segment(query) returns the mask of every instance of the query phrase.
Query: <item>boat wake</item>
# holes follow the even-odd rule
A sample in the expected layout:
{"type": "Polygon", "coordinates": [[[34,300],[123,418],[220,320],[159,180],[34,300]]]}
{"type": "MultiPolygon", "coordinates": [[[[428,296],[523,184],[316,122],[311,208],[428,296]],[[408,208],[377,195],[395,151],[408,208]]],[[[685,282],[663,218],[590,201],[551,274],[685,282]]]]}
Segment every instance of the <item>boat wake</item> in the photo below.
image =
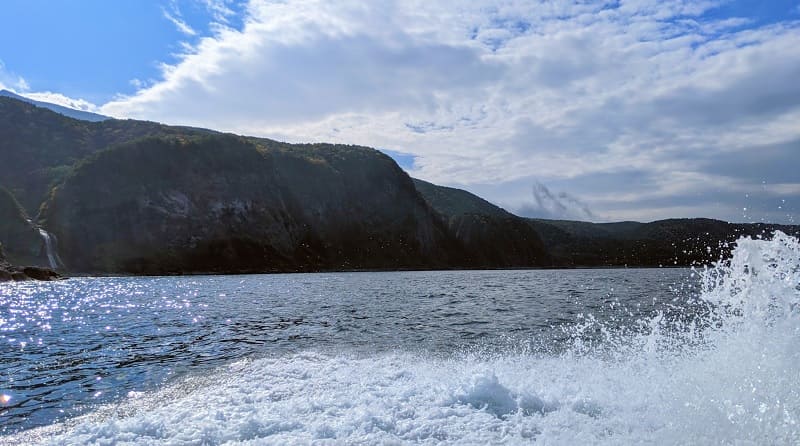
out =
{"type": "Polygon", "coordinates": [[[307,444],[311,442],[345,444],[490,444],[533,442],[552,444],[800,444],[800,245],[796,239],[777,232],[771,240],[739,239],[731,260],[701,272],[702,289],[691,313],[661,314],[640,322],[636,329],[624,329],[586,317],[585,323],[572,328],[572,347],[558,352],[509,351],[501,354],[461,353],[446,357],[402,351],[370,355],[334,354],[311,351],[233,363],[208,375],[187,377],[154,393],[132,393],[120,405],[103,407],[90,414],[59,424],[16,434],[10,442],[65,444],[307,444]]]}

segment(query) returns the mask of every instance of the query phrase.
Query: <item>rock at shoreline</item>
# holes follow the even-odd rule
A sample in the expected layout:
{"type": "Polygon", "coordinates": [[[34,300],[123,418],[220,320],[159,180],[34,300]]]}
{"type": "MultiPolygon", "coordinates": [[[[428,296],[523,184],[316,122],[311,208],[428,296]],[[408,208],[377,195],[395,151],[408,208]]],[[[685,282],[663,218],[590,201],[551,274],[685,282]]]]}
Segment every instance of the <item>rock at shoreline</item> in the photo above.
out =
{"type": "Polygon", "coordinates": [[[33,280],[46,281],[60,280],[65,278],[51,269],[32,266],[24,267],[13,266],[6,260],[2,245],[0,245],[0,282],[33,280]]]}
{"type": "Polygon", "coordinates": [[[4,262],[0,262],[0,282],[36,280],[39,281],[52,281],[65,279],[64,277],[52,270],[46,268],[36,267],[16,267],[4,262]]]}
{"type": "Polygon", "coordinates": [[[47,268],[35,267],[25,267],[21,270],[25,275],[31,279],[35,280],[46,281],[59,280],[63,278],[56,272],[52,270],[47,268]]]}
{"type": "Polygon", "coordinates": [[[66,279],[64,277],[50,269],[38,267],[19,267],[11,265],[5,262],[0,262],[0,282],[37,280],[35,281],[53,281],[66,279]]]}

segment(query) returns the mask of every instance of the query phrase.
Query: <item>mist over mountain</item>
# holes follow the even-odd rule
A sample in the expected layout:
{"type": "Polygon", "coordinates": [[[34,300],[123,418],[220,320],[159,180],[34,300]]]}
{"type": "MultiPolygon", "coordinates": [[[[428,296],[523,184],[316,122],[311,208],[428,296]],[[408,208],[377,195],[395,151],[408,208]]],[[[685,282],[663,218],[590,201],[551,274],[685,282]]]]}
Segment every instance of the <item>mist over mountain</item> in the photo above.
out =
{"type": "Polygon", "coordinates": [[[565,192],[553,192],[542,183],[538,182],[533,185],[532,190],[533,201],[519,207],[516,212],[522,216],[534,218],[557,219],[592,220],[596,220],[597,216],[592,211],[587,204],[575,197],[565,192]]]}

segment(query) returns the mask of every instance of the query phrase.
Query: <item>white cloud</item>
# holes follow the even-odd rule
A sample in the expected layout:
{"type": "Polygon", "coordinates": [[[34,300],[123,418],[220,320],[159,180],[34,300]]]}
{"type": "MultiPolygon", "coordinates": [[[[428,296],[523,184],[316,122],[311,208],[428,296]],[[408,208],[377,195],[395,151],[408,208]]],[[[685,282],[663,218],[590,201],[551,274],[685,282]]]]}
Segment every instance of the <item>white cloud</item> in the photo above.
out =
{"type": "Polygon", "coordinates": [[[47,92],[31,92],[29,84],[24,78],[6,70],[5,66],[0,59],[0,90],[7,90],[18,95],[34,100],[52,103],[79,110],[94,112],[98,110],[97,105],[83,99],[71,98],[59,93],[47,92]]]}
{"type": "MultiPolygon", "coordinates": [[[[480,190],[485,183],[502,185],[485,189],[489,199],[516,207],[529,200],[535,178],[581,196],[603,215],[632,217],[629,203],[638,203],[642,220],[658,214],[648,200],[663,200],[662,209],[681,209],[689,214],[734,218],[739,207],[730,196],[714,207],[665,202],[671,197],[702,189],[721,197],[726,183],[743,190],[761,183],[737,178],[745,172],[714,173],[708,159],[742,156],[765,144],[786,144],[800,140],[800,82],[800,28],[792,22],[756,27],[745,17],[712,19],[704,14],[719,2],[682,0],[572,1],[417,1],[375,2],[302,0],[282,2],[252,0],[247,4],[241,30],[223,26],[188,47],[177,64],[163,66],[163,79],[100,107],[103,114],[201,126],[292,141],[323,141],[357,143],[397,150],[417,156],[412,174],[434,181],[480,190]],[[649,180],[646,189],[622,180],[609,180],[607,193],[597,193],[589,178],[621,178],[624,171],[636,171],[649,180]]],[[[205,2],[223,25],[233,14],[228,2],[209,0],[205,2]]],[[[767,182],[792,150],[792,146],[777,154],[763,175],[767,182]]],[[[770,193],[793,197],[800,178],[770,193]]]]}
{"type": "Polygon", "coordinates": [[[196,36],[197,32],[189,25],[184,21],[176,3],[173,1],[171,4],[171,8],[172,12],[165,10],[167,9],[162,8],[162,13],[163,17],[172,23],[176,28],[180,32],[188,36],[196,36]]]}
{"type": "Polygon", "coordinates": [[[2,60],[0,60],[0,90],[4,89],[16,92],[19,91],[27,91],[29,88],[27,81],[21,76],[15,74],[7,70],[2,60]]]}
{"type": "Polygon", "coordinates": [[[33,100],[51,103],[82,111],[94,112],[98,112],[98,106],[86,100],[79,98],[72,98],[59,93],[47,92],[24,92],[21,95],[33,100]]]}
{"type": "Polygon", "coordinates": [[[229,6],[232,0],[201,0],[207,10],[211,13],[213,18],[217,23],[226,24],[229,22],[229,18],[235,14],[235,11],[229,6]]]}

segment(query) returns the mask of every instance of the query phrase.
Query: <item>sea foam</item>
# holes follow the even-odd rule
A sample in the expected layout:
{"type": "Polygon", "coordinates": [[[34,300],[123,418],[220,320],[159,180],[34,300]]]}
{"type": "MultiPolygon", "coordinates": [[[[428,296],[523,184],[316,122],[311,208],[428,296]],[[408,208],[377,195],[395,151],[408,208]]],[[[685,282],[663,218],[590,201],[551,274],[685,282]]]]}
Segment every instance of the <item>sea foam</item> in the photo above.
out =
{"type": "Polygon", "coordinates": [[[189,376],[156,392],[131,395],[119,405],[103,407],[86,416],[7,438],[11,443],[82,444],[508,444],[800,444],[800,245],[796,239],[777,232],[771,240],[739,239],[731,260],[701,271],[703,287],[696,304],[704,310],[683,318],[661,314],[640,323],[638,330],[624,330],[589,319],[573,329],[574,346],[558,353],[511,351],[502,354],[460,353],[447,357],[401,351],[368,355],[309,351],[234,363],[205,376],[189,376]],[[587,343],[586,330],[601,332],[600,338],[587,343]]]}

